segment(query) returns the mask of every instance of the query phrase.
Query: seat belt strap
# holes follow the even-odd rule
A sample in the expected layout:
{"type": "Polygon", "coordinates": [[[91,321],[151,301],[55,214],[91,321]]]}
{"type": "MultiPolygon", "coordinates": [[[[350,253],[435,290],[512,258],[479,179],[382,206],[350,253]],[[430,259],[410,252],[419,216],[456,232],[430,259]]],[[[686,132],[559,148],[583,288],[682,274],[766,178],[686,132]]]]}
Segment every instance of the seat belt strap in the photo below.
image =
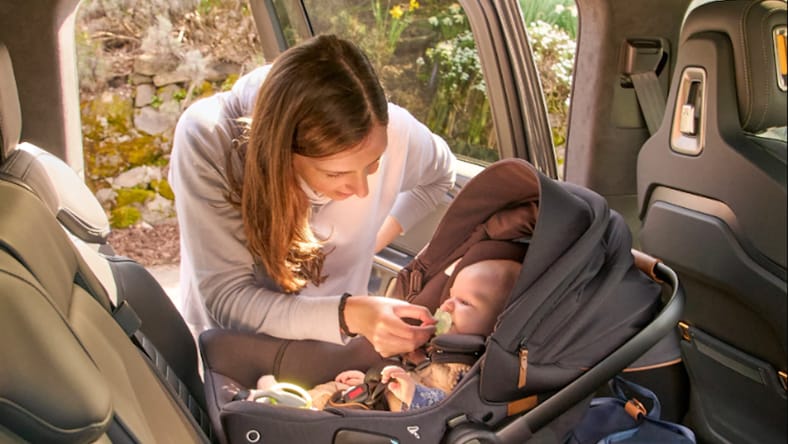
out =
{"type": "Polygon", "coordinates": [[[645,71],[647,72],[634,73],[630,74],[640,108],[647,125],[650,134],[654,134],[660,126],[666,105],[666,97],[655,71],[645,71]]]}
{"type": "Polygon", "coordinates": [[[138,332],[142,324],[141,320],[129,303],[124,299],[118,306],[116,306],[112,312],[112,316],[116,322],[123,330],[127,336],[132,337],[138,332]]]}

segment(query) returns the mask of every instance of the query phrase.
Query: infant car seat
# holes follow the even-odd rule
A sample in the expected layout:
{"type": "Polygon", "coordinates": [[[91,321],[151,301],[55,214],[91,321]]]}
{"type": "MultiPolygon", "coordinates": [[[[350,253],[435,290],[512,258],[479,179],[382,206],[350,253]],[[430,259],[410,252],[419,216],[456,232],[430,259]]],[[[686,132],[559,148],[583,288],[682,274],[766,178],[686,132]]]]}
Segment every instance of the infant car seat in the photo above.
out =
{"type": "Polygon", "coordinates": [[[602,197],[586,189],[549,179],[524,160],[508,159],[492,164],[467,183],[449,207],[428,246],[399,273],[396,296],[435,309],[446,296],[453,277],[441,272],[478,243],[489,239],[530,243],[520,275],[492,334],[486,340],[484,353],[443,402],[423,409],[397,413],[377,411],[328,408],[322,411],[277,407],[232,399],[231,391],[252,386],[259,375],[274,372],[278,379],[309,386],[328,380],[345,368],[364,369],[374,364],[376,356],[363,341],[353,341],[349,348],[310,341],[280,341],[261,335],[215,330],[204,333],[200,339],[204,357],[209,414],[222,439],[235,443],[257,438],[265,442],[453,442],[473,439],[521,442],[540,428],[560,437],[581,416],[587,400],[599,386],[636,360],[634,367],[667,365],[677,362],[679,354],[676,325],[684,298],[674,274],[666,267],[652,263],[650,267],[673,288],[673,296],[661,311],[660,287],[635,265],[628,228],[620,216],[609,209],[602,197]]]}

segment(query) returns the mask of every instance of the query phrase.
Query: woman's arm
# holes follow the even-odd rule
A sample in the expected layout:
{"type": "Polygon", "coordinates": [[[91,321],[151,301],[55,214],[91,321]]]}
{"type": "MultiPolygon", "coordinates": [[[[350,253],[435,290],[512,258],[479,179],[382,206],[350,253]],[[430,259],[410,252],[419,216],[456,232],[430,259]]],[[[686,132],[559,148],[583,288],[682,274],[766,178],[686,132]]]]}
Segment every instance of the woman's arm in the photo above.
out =
{"type": "Polygon", "coordinates": [[[403,232],[403,228],[393,216],[389,215],[386,218],[376,236],[375,251],[376,253],[380,251],[395,239],[403,232]]]}
{"type": "Polygon", "coordinates": [[[456,158],[445,141],[439,136],[435,134],[404,109],[394,105],[389,105],[391,144],[405,144],[406,156],[401,191],[390,214],[399,224],[403,231],[406,231],[437,207],[454,184],[456,172],[456,158]]]}

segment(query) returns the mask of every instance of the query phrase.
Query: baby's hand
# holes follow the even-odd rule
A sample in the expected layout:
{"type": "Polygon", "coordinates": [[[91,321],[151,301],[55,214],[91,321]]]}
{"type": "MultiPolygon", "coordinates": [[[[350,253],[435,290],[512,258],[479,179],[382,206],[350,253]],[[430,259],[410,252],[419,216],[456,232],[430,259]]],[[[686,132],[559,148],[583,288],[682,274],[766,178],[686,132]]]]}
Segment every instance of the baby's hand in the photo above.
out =
{"type": "Polygon", "coordinates": [[[338,374],[335,379],[335,381],[349,386],[353,386],[358,385],[364,382],[365,378],[365,374],[363,372],[356,370],[348,370],[338,374]]]}
{"type": "Polygon", "coordinates": [[[402,402],[409,406],[412,402],[415,391],[415,387],[416,383],[412,376],[403,369],[397,366],[386,366],[381,372],[381,381],[384,383],[388,383],[387,389],[402,402]]]}

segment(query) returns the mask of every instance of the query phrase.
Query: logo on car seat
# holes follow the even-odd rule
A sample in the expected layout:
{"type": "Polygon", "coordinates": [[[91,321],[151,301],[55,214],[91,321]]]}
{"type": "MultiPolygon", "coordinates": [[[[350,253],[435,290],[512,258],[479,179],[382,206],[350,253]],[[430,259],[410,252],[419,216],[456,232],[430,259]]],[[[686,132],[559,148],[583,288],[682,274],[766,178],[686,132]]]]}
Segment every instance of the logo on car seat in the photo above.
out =
{"type": "Polygon", "coordinates": [[[406,430],[417,439],[421,438],[419,433],[420,427],[416,425],[412,425],[414,426],[407,426],[406,430]]]}

